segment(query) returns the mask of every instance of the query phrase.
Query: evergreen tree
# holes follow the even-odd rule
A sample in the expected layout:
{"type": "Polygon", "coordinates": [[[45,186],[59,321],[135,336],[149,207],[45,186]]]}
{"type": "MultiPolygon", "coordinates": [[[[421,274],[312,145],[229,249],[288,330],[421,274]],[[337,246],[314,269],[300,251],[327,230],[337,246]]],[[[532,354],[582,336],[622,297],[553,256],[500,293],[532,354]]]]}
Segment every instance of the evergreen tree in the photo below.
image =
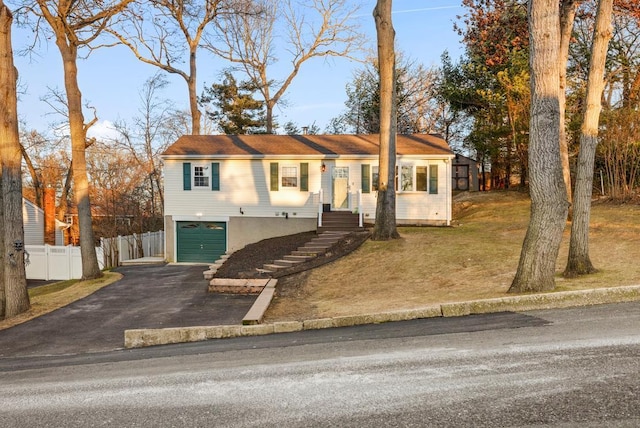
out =
{"type": "Polygon", "coordinates": [[[206,108],[206,114],[217,126],[222,133],[231,135],[264,133],[265,113],[264,101],[254,99],[253,95],[258,88],[252,82],[237,82],[235,78],[230,71],[225,71],[222,83],[212,85],[206,89],[200,99],[200,104],[206,107],[211,105],[212,109],[206,108]]]}

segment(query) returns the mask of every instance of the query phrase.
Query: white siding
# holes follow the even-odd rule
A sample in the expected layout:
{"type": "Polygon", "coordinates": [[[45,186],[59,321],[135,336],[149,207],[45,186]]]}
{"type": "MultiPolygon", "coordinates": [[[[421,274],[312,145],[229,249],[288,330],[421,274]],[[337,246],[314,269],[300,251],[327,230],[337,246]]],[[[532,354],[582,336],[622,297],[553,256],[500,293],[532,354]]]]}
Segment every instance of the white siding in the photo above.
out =
{"type": "MultiPolygon", "coordinates": [[[[398,157],[397,164],[399,168],[403,165],[413,166],[415,175],[415,167],[420,166],[438,165],[438,194],[432,194],[427,191],[396,191],[396,219],[399,223],[414,224],[427,223],[431,222],[448,224],[451,219],[451,201],[449,177],[450,173],[450,163],[440,159],[427,159],[398,157]]],[[[370,193],[362,193],[362,209],[365,223],[374,223],[375,215],[377,200],[377,194],[374,190],[370,193]]],[[[361,188],[361,164],[368,161],[360,161],[354,171],[355,181],[358,185],[357,189],[361,188]]],[[[371,167],[378,166],[377,159],[369,163],[371,167]]],[[[374,180],[371,173],[370,180],[374,180]]],[[[414,189],[416,183],[414,178],[414,189]]]]}
{"type": "Polygon", "coordinates": [[[22,203],[24,234],[24,245],[44,245],[44,211],[31,202],[23,198],[22,203]]]}
{"type": "MultiPolygon", "coordinates": [[[[451,210],[450,189],[450,171],[449,167],[450,163],[446,163],[441,160],[408,159],[398,158],[398,167],[400,168],[404,165],[413,166],[415,175],[415,167],[420,166],[428,166],[437,165],[438,169],[438,190],[437,194],[432,194],[428,191],[398,191],[396,194],[396,216],[397,220],[409,223],[420,223],[425,221],[449,223],[451,210]]],[[[429,184],[429,176],[427,171],[427,188],[429,184]]],[[[414,179],[414,189],[416,184],[414,179]]]]}
{"type": "MultiPolygon", "coordinates": [[[[302,161],[295,159],[261,160],[252,161],[239,159],[220,161],[220,190],[202,189],[183,190],[183,162],[190,162],[194,164],[200,161],[165,160],[165,214],[175,216],[195,216],[208,219],[218,219],[222,221],[234,216],[257,217],[274,217],[284,212],[303,218],[311,218],[316,216],[320,183],[320,160],[302,161]],[[277,162],[280,167],[284,165],[294,165],[300,168],[300,162],[309,163],[309,191],[300,191],[299,188],[270,191],[270,162],[277,162]],[[239,213],[241,208],[244,214],[239,213]]],[[[210,164],[212,160],[203,160],[201,162],[210,164]]]]}
{"type": "MultiPolygon", "coordinates": [[[[377,158],[342,158],[319,160],[303,160],[292,158],[251,160],[245,159],[213,160],[220,164],[220,190],[202,189],[183,190],[183,163],[210,165],[212,160],[181,160],[165,159],[165,214],[173,217],[217,221],[228,221],[233,217],[280,217],[283,213],[300,218],[316,218],[318,212],[319,190],[323,189],[323,203],[331,203],[331,177],[332,167],[349,166],[349,190],[351,197],[350,210],[357,210],[357,195],[362,186],[361,165],[368,164],[372,167],[378,165],[377,158]],[[299,167],[301,163],[309,163],[309,191],[290,189],[270,190],[270,165],[276,161],[280,167],[290,165],[299,167]],[[326,167],[325,173],[320,170],[323,163],[326,167]]],[[[414,166],[421,166],[438,165],[438,194],[421,191],[397,192],[396,207],[396,217],[399,223],[429,223],[448,224],[451,218],[451,165],[449,159],[414,156],[408,157],[398,156],[397,164],[414,166]]],[[[375,220],[376,192],[362,193],[362,210],[365,222],[371,223],[375,220]]]]}

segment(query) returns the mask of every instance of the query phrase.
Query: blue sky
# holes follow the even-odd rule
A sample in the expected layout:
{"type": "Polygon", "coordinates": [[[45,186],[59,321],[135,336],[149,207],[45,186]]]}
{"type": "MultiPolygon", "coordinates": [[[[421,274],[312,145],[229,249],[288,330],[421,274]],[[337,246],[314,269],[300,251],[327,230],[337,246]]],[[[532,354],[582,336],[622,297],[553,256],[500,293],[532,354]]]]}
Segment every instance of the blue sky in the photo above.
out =
{"type": "MultiPolygon", "coordinates": [[[[79,73],[80,87],[85,101],[96,108],[99,121],[92,133],[102,135],[114,120],[131,118],[139,107],[138,92],[145,81],[157,71],[155,67],[141,63],[125,47],[96,50],[88,59],[79,61],[79,73]]],[[[429,66],[439,64],[441,54],[447,49],[454,59],[462,53],[459,37],[452,28],[457,16],[465,13],[458,0],[393,0],[393,22],[396,33],[396,46],[409,57],[429,66]]],[[[301,126],[315,123],[323,130],[332,117],[339,115],[344,107],[346,84],[351,81],[354,71],[363,66],[359,63],[340,58],[326,59],[314,59],[304,64],[285,96],[288,105],[275,111],[279,124],[292,121],[301,126]]],[[[31,58],[16,55],[15,61],[19,71],[21,90],[18,112],[29,128],[34,128],[42,132],[47,131],[49,124],[61,120],[41,98],[47,93],[47,87],[63,90],[62,67],[59,52],[52,42],[49,46],[41,46],[31,58]]],[[[228,64],[201,51],[198,66],[198,85],[200,94],[204,85],[216,82],[220,73],[228,64]]],[[[181,108],[188,109],[185,81],[175,76],[167,75],[170,84],[163,94],[181,108]]],[[[361,12],[357,18],[374,48],[376,40],[375,25],[372,15],[375,0],[364,0],[361,12]]],[[[30,31],[13,27],[14,53],[21,51],[34,38],[30,31]]]]}

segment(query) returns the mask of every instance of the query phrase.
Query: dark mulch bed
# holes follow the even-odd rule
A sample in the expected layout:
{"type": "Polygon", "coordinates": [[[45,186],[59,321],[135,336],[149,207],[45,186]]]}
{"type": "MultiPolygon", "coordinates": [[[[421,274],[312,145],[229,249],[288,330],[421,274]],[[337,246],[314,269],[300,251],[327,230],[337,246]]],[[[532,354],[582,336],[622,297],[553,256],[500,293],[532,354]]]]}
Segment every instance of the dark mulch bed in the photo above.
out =
{"type": "Polygon", "coordinates": [[[355,232],[348,235],[334,245],[325,253],[307,262],[299,264],[290,268],[271,273],[261,273],[257,269],[262,268],[264,264],[271,263],[275,260],[280,259],[294,251],[317,236],[316,232],[307,232],[264,240],[247,246],[233,253],[218,270],[214,276],[220,278],[279,278],[308,270],[325,264],[335,260],[353,251],[369,238],[370,232],[355,232]]]}

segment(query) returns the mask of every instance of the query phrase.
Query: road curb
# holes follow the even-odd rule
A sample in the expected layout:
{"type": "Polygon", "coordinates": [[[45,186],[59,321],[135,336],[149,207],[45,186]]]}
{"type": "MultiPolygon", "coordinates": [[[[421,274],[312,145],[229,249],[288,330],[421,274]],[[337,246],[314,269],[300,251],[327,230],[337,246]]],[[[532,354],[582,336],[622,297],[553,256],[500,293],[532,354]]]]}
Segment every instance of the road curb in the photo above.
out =
{"type": "Polygon", "coordinates": [[[416,309],[392,311],[370,314],[342,316],[301,321],[276,322],[267,324],[242,325],[199,326],[156,329],[142,329],[124,330],[124,348],[136,348],[168,344],[183,343],[225,338],[263,335],[308,330],[351,326],[436,317],[450,317],[501,312],[519,312],[546,309],[555,309],[603,304],[640,301],[640,285],[533,294],[451,303],[438,304],[416,309]]]}

